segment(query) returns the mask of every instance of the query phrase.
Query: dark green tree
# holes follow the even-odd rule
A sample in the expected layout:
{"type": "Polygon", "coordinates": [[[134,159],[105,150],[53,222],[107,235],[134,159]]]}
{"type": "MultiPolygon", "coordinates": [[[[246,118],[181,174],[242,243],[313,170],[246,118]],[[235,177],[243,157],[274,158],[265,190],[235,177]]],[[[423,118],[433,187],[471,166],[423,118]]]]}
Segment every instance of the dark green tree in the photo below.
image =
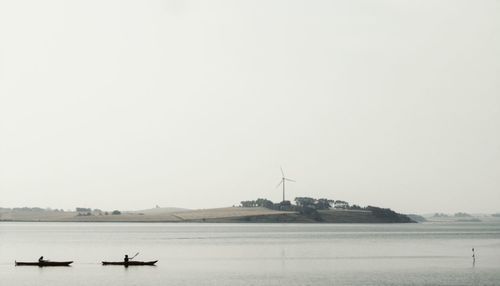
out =
{"type": "Polygon", "coordinates": [[[330,209],[333,203],[333,200],[325,199],[327,198],[317,199],[315,206],[316,204],[316,209],[321,210],[326,210],[330,209]]]}

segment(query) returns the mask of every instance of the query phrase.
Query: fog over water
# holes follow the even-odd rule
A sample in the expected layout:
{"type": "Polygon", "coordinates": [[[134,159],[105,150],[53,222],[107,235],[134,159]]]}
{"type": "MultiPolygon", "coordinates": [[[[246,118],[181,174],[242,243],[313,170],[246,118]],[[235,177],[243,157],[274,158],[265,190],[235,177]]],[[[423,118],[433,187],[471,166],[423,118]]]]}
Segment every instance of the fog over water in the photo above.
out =
{"type": "Polygon", "coordinates": [[[280,201],[280,165],[297,182],[286,186],[289,199],[299,196],[324,197],[392,208],[401,212],[499,212],[500,191],[500,13],[498,1],[367,1],[70,1],[0,1],[0,207],[29,206],[65,208],[140,209],[157,205],[193,208],[228,206],[259,197],[280,201]]]}

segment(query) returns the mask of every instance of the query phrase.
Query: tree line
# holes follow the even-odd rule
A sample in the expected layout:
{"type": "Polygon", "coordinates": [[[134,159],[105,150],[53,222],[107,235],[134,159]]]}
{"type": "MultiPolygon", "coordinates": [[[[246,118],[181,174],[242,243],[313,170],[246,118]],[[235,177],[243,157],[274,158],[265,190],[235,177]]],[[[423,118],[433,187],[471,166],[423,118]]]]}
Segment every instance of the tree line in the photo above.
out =
{"type": "Polygon", "coordinates": [[[335,200],[324,198],[317,199],[309,197],[296,197],[294,200],[295,204],[293,204],[289,201],[283,201],[279,203],[274,203],[270,200],[262,198],[254,200],[244,201],[240,202],[242,207],[264,207],[269,209],[285,211],[293,211],[313,219],[319,222],[323,221],[320,211],[332,209],[367,211],[371,212],[373,216],[386,221],[395,222],[413,222],[410,218],[404,215],[399,214],[388,208],[381,208],[373,206],[360,207],[359,205],[353,204],[352,205],[345,201],[341,200],[335,200]]]}
{"type": "Polygon", "coordinates": [[[241,201],[241,207],[263,207],[276,210],[288,210],[299,211],[306,208],[318,210],[327,210],[332,208],[341,209],[361,210],[362,208],[358,205],[355,204],[351,205],[347,202],[342,200],[335,200],[324,198],[317,199],[309,197],[297,197],[294,199],[295,205],[294,205],[289,201],[283,201],[279,203],[275,203],[270,200],[264,198],[260,198],[253,200],[241,201]]]}

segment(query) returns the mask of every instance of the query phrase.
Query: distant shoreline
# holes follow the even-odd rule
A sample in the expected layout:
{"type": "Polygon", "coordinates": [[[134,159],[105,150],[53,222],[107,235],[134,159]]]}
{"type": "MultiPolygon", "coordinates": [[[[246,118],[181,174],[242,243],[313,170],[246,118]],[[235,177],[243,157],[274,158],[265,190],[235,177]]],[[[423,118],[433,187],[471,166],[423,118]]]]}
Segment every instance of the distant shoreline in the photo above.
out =
{"type": "Polygon", "coordinates": [[[204,209],[198,210],[184,210],[164,211],[156,209],[147,210],[139,212],[128,212],[118,215],[109,215],[97,214],[83,215],[76,212],[46,211],[3,211],[0,215],[0,222],[96,222],[139,223],[305,223],[383,223],[414,223],[415,221],[406,216],[401,214],[397,214],[390,216],[378,216],[370,211],[362,210],[344,210],[336,209],[319,211],[318,215],[313,217],[295,212],[273,210],[261,207],[229,207],[227,208],[204,209]]]}

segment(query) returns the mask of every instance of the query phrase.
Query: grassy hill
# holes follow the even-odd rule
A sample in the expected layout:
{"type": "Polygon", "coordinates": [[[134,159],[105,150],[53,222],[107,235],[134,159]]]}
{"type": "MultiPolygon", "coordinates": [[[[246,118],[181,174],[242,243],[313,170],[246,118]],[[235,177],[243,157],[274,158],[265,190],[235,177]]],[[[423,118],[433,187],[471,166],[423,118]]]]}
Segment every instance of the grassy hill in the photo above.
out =
{"type": "Polygon", "coordinates": [[[273,210],[261,207],[230,207],[223,208],[192,210],[169,208],[164,209],[160,208],[148,210],[128,212],[124,212],[119,215],[105,215],[101,213],[88,215],[82,215],[76,212],[67,212],[44,210],[31,211],[25,210],[7,210],[3,209],[0,213],[0,221],[39,221],[48,222],[52,221],[63,222],[191,222],[258,223],[400,223],[415,222],[406,216],[392,212],[377,212],[377,209],[373,210],[344,210],[340,209],[324,210],[319,211],[313,215],[302,214],[298,212],[273,210]]]}

